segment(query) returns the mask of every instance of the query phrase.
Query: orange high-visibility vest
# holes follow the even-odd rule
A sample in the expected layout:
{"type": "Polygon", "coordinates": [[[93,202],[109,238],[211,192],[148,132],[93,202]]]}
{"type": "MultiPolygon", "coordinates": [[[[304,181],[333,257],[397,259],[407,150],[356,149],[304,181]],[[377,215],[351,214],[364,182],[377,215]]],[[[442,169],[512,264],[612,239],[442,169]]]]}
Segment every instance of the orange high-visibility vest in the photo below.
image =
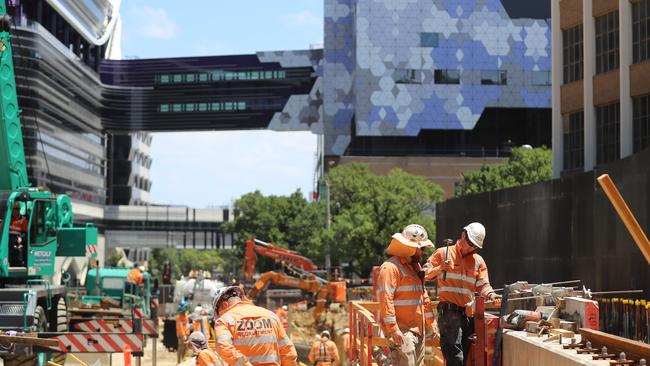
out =
{"type": "Polygon", "coordinates": [[[178,337],[187,336],[189,336],[190,332],[189,321],[188,317],[186,313],[181,313],[176,315],[176,333],[178,337]]]}
{"type": "Polygon", "coordinates": [[[142,273],[139,269],[135,268],[133,268],[129,273],[127,276],[127,281],[131,282],[130,283],[138,285],[142,285],[143,281],[143,277],[142,273]]]}
{"type": "Polygon", "coordinates": [[[272,365],[293,366],[297,364],[297,355],[294,345],[286,333],[277,315],[271,311],[254,305],[249,301],[241,301],[231,306],[217,319],[215,327],[216,333],[216,350],[221,359],[229,365],[249,366],[254,365],[272,365]]]}
{"type": "Polygon", "coordinates": [[[393,256],[380,266],[377,284],[375,288],[380,305],[381,326],[385,334],[391,334],[398,330],[406,331],[410,330],[421,335],[425,335],[425,327],[431,326],[433,319],[429,298],[417,273],[412,266],[409,258],[393,256]]]}
{"type": "Polygon", "coordinates": [[[193,319],[193,330],[201,332],[208,340],[210,337],[210,328],[209,321],[207,316],[201,316],[193,319]]]}
{"type": "Polygon", "coordinates": [[[221,361],[218,357],[212,350],[208,349],[204,349],[199,352],[197,356],[196,362],[196,366],[220,366],[222,365],[221,361]]]}
{"type": "Polygon", "coordinates": [[[320,340],[315,342],[312,346],[309,356],[310,362],[316,365],[321,366],[337,366],[339,363],[339,359],[338,350],[335,343],[330,340],[324,341],[320,340]]]}
{"type": "MultiPolygon", "coordinates": [[[[435,267],[440,266],[444,261],[448,251],[448,259],[452,262],[454,266],[453,270],[448,271],[444,281],[442,273],[437,276],[438,286],[437,291],[438,299],[443,302],[452,303],[458,306],[463,307],[474,299],[474,294],[478,293],[483,296],[487,296],[494,292],[489,282],[487,265],[481,256],[475,253],[462,256],[459,241],[454,246],[438,248],[428,260],[435,267]]],[[[427,279],[433,279],[432,271],[427,271],[427,279]]]]}

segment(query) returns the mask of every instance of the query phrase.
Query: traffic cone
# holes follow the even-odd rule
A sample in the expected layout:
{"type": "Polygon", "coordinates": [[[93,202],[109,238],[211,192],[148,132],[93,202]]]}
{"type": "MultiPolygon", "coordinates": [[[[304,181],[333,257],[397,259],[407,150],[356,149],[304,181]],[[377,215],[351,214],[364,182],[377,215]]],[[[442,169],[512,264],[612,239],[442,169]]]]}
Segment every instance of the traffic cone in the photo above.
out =
{"type": "Polygon", "coordinates": [[[124,359],[124,366],[131,366],[132,364],[132,357],[130,347],[127,345],[125,345],[124,352],[123,351],[124,359]]]}

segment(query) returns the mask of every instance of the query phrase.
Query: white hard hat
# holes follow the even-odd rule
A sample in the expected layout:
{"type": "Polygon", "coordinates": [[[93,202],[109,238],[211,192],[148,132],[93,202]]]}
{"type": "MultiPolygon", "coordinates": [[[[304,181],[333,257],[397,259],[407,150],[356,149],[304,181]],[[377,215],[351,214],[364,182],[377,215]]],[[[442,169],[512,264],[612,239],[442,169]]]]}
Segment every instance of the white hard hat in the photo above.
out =
{"type": "Polygon", "coordinates": [[[227,299],[231,297],[236,296],[242,299],[246,298],[243,290],[238,286],[229,286],[227,287],[223,287],[218,290],[212,303],[213,309],[216,314],[219,315],[219,305],[222,299],[227,299]]]}
{"type": "Polygon", "coordinates": [[[197,306],[194,308],[194,312],[197,314],[201,314],[199,313],[203,310],[201,306],[197,306]]]}
{"type": "Polygon", "coordinates": [[[477,222],[473,222],[463,228],[467,234],[467,238],[476,246],[482,249],[486,233],[485,228],[482,224],[477,222]]]}
{"type": "Polygon", "coordinates": [[[320,334],[321,337],[326,336],[330,339],[331,339],[331,335],[329,331],[327,330],[323,330],[320,334]]]}
{"type": "Polygon", "coordinates": [[[285,312],[286,311],[288,310],[288,306],[287,305],[283,305],[282,308],[285,312]]]}

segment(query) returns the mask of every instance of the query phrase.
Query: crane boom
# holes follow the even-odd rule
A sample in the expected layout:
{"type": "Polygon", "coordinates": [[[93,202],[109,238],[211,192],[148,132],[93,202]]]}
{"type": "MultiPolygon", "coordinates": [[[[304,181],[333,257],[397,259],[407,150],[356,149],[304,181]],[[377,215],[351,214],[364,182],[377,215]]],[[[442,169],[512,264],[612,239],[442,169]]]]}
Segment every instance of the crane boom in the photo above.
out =
{"type": "Polygon", "coordinates": [[[15,190],[21,187],[28,187],[28,183],[23,141],[17,97],[12,51],[10,41],[10,21],[6,13],[6,1],[0,1],[0,115],[3,121],[0,125],[0,161],[9,165],[4,169],[0,169],[0,190],[15,190]]]}

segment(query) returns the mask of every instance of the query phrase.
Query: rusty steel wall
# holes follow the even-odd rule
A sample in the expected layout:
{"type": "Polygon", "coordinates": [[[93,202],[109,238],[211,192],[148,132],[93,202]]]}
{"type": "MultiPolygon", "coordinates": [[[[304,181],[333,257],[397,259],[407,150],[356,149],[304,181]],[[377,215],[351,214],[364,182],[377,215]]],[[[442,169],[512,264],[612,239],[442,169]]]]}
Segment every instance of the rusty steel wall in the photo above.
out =
{"type": "Polygon", "coordinates": [[[479,221],[486,226],[485,248],[480,252],[488,264],[491,282],[495,288],[519,280],[525,280],[534,283],[581,279],[588,288],[599,290],[644,289],[645,293],[640,297],[647,298],[650,293],[650,266],[646,261],[595,179],[601,174],[609,173],[643,229],[650,235],[650,148],[631,157],[593,171],[551,181],[498,191],[472,195],[448,200],[437,205],[437,245],[445,238],[457,238],[463,226],[472,221],[479,221]]]}

